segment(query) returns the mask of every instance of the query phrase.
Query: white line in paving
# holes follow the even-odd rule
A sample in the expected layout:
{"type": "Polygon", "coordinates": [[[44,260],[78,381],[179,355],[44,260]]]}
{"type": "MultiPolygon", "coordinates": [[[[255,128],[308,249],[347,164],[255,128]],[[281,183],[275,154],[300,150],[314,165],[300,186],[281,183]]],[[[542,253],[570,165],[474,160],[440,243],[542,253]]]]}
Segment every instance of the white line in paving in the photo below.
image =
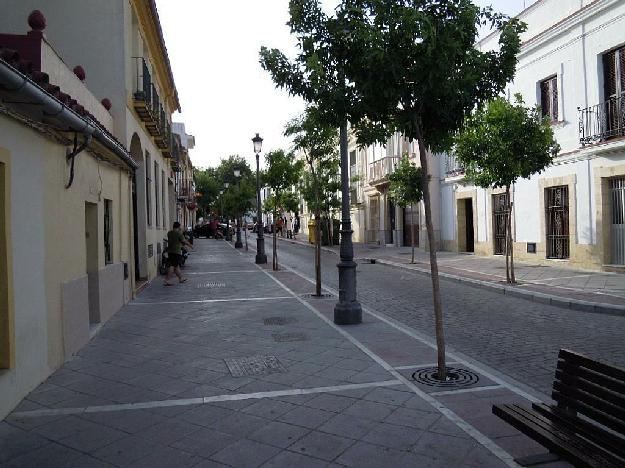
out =
{"type": "Polygon", "coordinates": [[[510,454],[500,447],[493,441],[464,420],[454,412],[433,397],[424,392],[398,372],[392,366],[362,343],[343,329],[335,324],[310,304],[297,295],[289,288],[268,272],[259,267],[258,268],[262,271],[296,299],[344,337],[395,377],[401,381],[417,395],[427,402],[442,414],[477,441],[505,464],[511,467],[519,467],[510,454]]]}
{"type": "Polygon", "coordinates": [[[306,388],[239,394],[227,394],[214,396],[184,399],[161,400],[135,403],[93,406],[70,408],[65,408],[25,411],[11,414],[9,418],[23,418],[77,414],[121,411],[193,405],[205,404],[218,402],[254,399],[274,398],[282,396],[291,396],[322,393],[330,393],[369,388],[375,388],[402,385],[401,380],[388,380],[384,381],[311,388],[306,388]]]}
{"type": "Polygon", "coordinates": [[[257,270],[230,270],[228,271],[216,271],[194,272],[190,272],[186,273],[187,276],[192,275],[204,275],[217,274],[246,273],[252,273],[257,274],[257,270]]]}
{"type": "Polygon", "coordinates": [[[541,284],[542,282],[549,281],[567,279],[573,279],[585,277],[597,276],[599,275],[593,274],[582,274],[578,275],[568,276],[559,277],[545,278],[541,278],[533,280],[526,280],[526,281],[537,284],[541,284]]]}
{"type": "MultiPolygon", "coordinates": [[[[533,403],[542,401],[541,400],[518,387],[494,375],[485,369],[475,364],[469,362],[452,352],[446,352],[447,356],[461,364],[483,375],[494,382],[507,388],[513,392],[533,403]]],[[[363,311],[411,337],[432,348],[437,349],[436,344],[419,335],[412,330],[406,327],[401,324],[389,319],[373,310],[363,306],[363,311]]],[[[312,279],[289,267],[285,267],[294,273],[312,283],[315,283],[312,279]]],[[[329,287],[325,286],[325,290],[335,295],[338,295],[337,291],[329,287]]]]}
{"type": "MultiPolygon", "coordinates": [[[[439,363],[425,363],[427,364],[410,365],[395,367],[393,368],[396,370],[407,370],[432,367],[437,367],[439,363]]],[[[462,363],[456,362],[447,362],[447,364],[460,364],[462,363]]]]}
{"type": "Polygon", "coordinates": [[[439,396],[460,394],[467,393],[471,393],[485,391],[494,390],[504,388],[502,385],[492,385],[490,386],[477,387],[469,388],[452,390],[435,392],[430,393],[431,396],[439,396]]]}
{"type": "Polygon", "coordinates": [[[204,303],[234,302],[261,301],[279,300],[288,299],[292,298],[289,296],[279,296],[277,297],[249,298],[216,299],[208,300],[173,301],[153,302],[132,302],[127,305],[133,306],[148,305],[171,304],[181,304],[204,303]]]}

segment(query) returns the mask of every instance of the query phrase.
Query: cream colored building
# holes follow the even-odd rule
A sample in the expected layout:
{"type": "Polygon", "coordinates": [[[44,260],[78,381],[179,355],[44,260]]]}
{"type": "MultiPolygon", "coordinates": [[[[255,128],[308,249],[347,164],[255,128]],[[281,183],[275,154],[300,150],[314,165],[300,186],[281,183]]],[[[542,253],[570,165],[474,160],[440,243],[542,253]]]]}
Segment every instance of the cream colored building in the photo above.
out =
{"type": "Polygon", "coordinates": [[[189,152],[195,147],[195,137],[186,133],[185,125],[175,121],[172,125],[173,136],[175,140],[174,145],[173,166],[175,174],[175,190],[177,196],[175,210],[171,213],[175,216],[175,220],[181,223],[183,229],[193,228],[196,222],[197,208],[195,193],[195,186],[193,172],[193,166],[189,152]]]}
{"type": "MultiPolygon", "coordinates": [[[[61,58],[55,44],[46,40],[40,31],[35,30],[26,35],[0,34],[0,399],[0,420],[26,395],[88,341],[92,334],[131,298],[133,285],[129,267],[132,261],[132,175],[137,165],[121,142],[113,136],[114,118],[100,101],[105,96],[94,94],[79,77],[80,69],[73,73],[61,58]]],[[[21,26],[26,31],[26,17],[22,17],[21,26]]],[[[32,17],[31,24],[37,24],[37,17],[32,17]]]]}
{"type": "Polygon", "coordinates": [[[174,216],[170,212],[174,204],[169,198],[175,197],[171,152],[171,116],[180,106],[154,0],[4,0],[0,19],[0,31],[11,33],[22,33],[27,15],[33,10],[38,8],[47,18],[46,37],[60,52],[61,58],[72,68],[79,64],[85,69],[87,86],[98,96],[105,97],[112,101],[113,133],[131,153],[139,165],[133,185],[134,228],[133,259],[130,264],[133,289],[138,290],[158,275],[157,267],[164,237],[174,216]]]}

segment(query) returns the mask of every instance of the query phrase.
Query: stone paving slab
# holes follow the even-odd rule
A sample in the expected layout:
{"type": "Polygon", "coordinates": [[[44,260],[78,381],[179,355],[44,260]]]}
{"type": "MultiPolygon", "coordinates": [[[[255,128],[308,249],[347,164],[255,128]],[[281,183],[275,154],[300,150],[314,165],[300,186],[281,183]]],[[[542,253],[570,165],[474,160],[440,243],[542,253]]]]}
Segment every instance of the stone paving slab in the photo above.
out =
{"type": "Polygon", "coordinates": [[[430,365],[436,357],[431,348],[367,314],[364,325],[339,329],[330,324],[334,301],[301,297],[312,285],[291,273],[256,269],[252,253],[241,255],[224,242],[198,240],[185,269],[190,283],[165,288],[155,280],[135,302],[123,308],[78,355],[32,392],[4,422],[0,422],[0,466],[75,466],[343,466],[365,467],[439,466],[497,467],[506,465],[483,445],[488,440],[508,451],[496,452],[505,458],[536,449],[528,439],[498,422],[487,410],[493,401],[517,401],[517,395],[500,388],[472,393],[430,396],[405,382],[411,371],[394,367],[430,365]],[[225,360],[255,356],[275,356],[287,372],[232,376],[225,360]],[[440,412],[442,405],[465,420],[490,439],[477,440],[440,412]],[[224,282],[233,287],[211,288],[221,302],[192,302],[207,295],[193,286],[207,281],[224,282]],[[306,334],[306,341],[275,341],[275,334],[306,334]],[[265,324],[266,317],[286,317],[284,324],[265,324]],[[220,268],[226,273],[212,278],[220,268]]]}

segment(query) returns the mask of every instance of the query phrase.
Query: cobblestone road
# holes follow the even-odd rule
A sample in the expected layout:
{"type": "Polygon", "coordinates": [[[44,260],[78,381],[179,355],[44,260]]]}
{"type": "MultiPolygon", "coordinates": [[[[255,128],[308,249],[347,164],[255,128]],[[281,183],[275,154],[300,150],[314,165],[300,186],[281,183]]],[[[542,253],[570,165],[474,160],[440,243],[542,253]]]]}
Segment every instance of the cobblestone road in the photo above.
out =
{"type": "MultiPolygon", "coordinates": [[[[549,394],[553,378],[557,353],[560,348],[568,348],[625,367],[625,318],[570,310],[532,302],[449,281],[441,280],[442,287],[447,345],[504,373],[541,392],[549,394]]],[[[360,264],[358,268],[358,295],[362,303],[430,336],[434,334],[430,277],[382,265],[360,264]]],[[[282,263],[310,277],[314,274],[313,249],[280,241],[279,256],[282,263]]],[[[323,279],[332,289],[338,286],[337,255],[323,252],[322,257],[323,279]]]]}

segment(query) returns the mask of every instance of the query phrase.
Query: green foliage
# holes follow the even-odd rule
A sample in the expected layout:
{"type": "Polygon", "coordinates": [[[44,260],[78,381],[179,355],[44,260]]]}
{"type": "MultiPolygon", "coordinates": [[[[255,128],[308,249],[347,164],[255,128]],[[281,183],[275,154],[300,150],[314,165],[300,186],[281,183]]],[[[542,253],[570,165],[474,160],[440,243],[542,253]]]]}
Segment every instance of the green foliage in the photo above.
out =
{"type": "Polygon", "coordinates": [[[411,163],[407,154],[404,154],[394,172],[389,176],[390,184],[390,193],[391,197],[399,206],[404,207],[412,205],[421,201],[423,197],[423,178],[422,169],[416,166],[411,163]]]}
{"type": "Polygon", "coordinates": [[[299,186],[300,193],[312,212],[329,214],[332,210],[340,208],[340,158],[337,150],[339,141],[337,128],[326,125],[321,117],[317,107],[309,106],[303,115],[290,121],[285,128],[285,136],[293,137],[293,149],[303,155],[307,170],[302,175],[299,186]]]}
{"type": "Polygon", "coordinates": [[[277,150],[267,153],[265,156],[266,169],[263,177],[264,183],[272,189],[276,193],[284,192],[296,185],[299,179],[303,164],[302,161],[296,161],[293,154],[288,154],[281,150],[277,150]]]}
{"type": "Polygon", "coordinates": [[[222,188],[222,184],[218,181],[214,167],[202,169],[194,168],[194,179],[197,192],[201,194],[197,199],[199,209],[201,216],[207,216],[215,207],[219,207],[218,200],[219,196],[219,192],[222,188]]]}
{"type": "Polygon", "coordinates": [[[492,187],[509,187],[520,178],[529,178],[532,174],[539,173],[550,164],[559,151],[559,146],[555,140],[549,117],[543,117],[538,107],[526,108],[519,94],[512,103],[500,97],[477,109],[466,121],[462,131],[455,137],[455,153],[458,159],[465,167],[466,177],[477,185],[485,188],[492,187]]]}
{"type": "Polygon", "coordinates": [[[246,212],[256,204],[256,187],[255,176],[246,160],[242,157],[237,155],[231,155],[226,159],[222,159],[219,166],[214,170],[215,178],[218,182],[219,186],[219,190],[224,190],[223,199],[223,206],[224,214],[231,216],[240,216],[246,212]],[[240,177],[235,177],[234,173],[235,169],[240,171],[240,177]],[[225,190],[224,183],[229,183],[229,187],[225,190]]]}
{"type": "Polygon", "coordinates": [[[349,51],[350,60],[346,64],[347,77],[361,101],[358,121],[353,122],[360,143],[385,142],[394,132],[400,132],[411,140],[420,139],[435,152],[450,149],[453,136],[461,126],[464,118],[477,105],[497,96],[514,76],[520,44],[519,34],[525,30],[525,25],[517,20],[493,13],[491,9],[481,9],[468,0],[343,0],[337,10],[337,17],[350,30],[349,51]],[[478,37],[478,28],[485,23],[501,30],[498,51],[483,52],[474,47],[478,37]]]}
{"type": "Polygon", "coordinates": [[[227,182],[228,183],[233,184],[237,183],[237,179],[234,175],[234,170],[237,169],[241,171],[241,179],[253,178],[254,175],[246,159],[238,155],[231,155],[226,159],[222,159],[219,166],[215,170],[216,179],[220,181],[222,185],[227,182]]]}

